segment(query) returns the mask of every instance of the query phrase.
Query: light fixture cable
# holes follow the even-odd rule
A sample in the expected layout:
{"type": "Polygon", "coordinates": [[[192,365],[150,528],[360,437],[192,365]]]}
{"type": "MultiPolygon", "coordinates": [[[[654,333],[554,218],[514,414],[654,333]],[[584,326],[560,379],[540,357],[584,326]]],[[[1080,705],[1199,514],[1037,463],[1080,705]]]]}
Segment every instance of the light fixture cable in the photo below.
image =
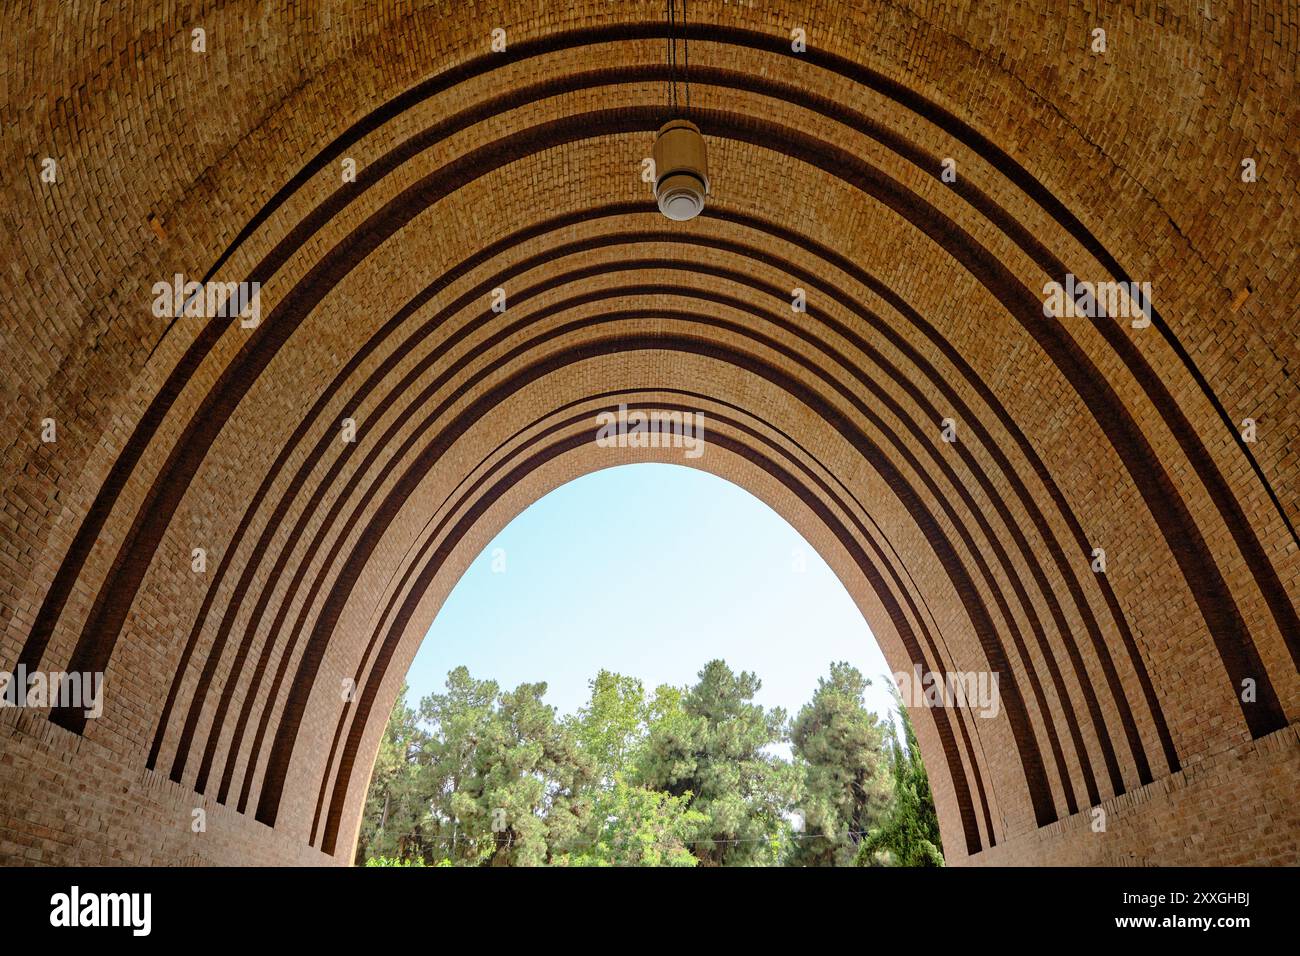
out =
{"type": "Polygon", "coordinates": [[[683,81],[685,96],[685,114],[689,119],[690,109],[689,64],[689,38],[687,25],[688,13],[688,0],[682,0],[682,31],[684,62],[683,67],[683,81]]]}
{"type": "MultiPolygon", "coordinates": [[[[678,114],[681,103],[678,92],[678,55],[677,50],[678,28],[676,13],[676,0],[666,0],[666,18],[668,26],[668,34],[666,48],[666,63],[669,73],[667,104],[670,111],[674,116],[678,114]]],[[[682,18],[681,23],[682,57],[681,82],[684,89],[685,109],[682,115],[688,118],[690,111],[689,61],[689,39],[687,35],[688,0],[682,0],[682,18]]]]}

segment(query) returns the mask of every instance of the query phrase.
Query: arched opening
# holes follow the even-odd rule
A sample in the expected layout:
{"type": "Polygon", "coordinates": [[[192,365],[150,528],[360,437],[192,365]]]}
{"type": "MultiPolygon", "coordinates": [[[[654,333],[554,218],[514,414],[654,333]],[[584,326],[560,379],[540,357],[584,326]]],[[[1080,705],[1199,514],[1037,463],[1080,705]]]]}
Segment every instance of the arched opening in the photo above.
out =
{"type": "Polygon", "coordinates": [[[556,488],[518,516],[478,554],[439,610],[406,675],[407,693],[390,720],[362,819],[359,861],[476,864],[495,857],[488,803],[509,803],[525,782],[516,762],[527,746],[538,746],[540,773],[564,797],[559,807],[545,788],[527,789],[530,828],[506,830],[507,808],[500,806],[501,860],[626,863],[754,862],[795,865],[854,862],[871,830],[882,847],[864,856],[891,861],[887,829],[916,823],[893,798],[894,746],[914,763],[893,723],[896,710],[889,667],[849,592],[807,541],[759,499],[706,471],[674,464],[639,464],[596,471],[556,488]],[[709,691],[727,702],[698,726],[703,766],[678,767],[684,698],[704,696],[707,669],[709,691]],[[526,737],[483,728],[525,702],[540,722],[526,737]],[[732,816],[737,803],[746,809],[739,823],[732,816]]]}

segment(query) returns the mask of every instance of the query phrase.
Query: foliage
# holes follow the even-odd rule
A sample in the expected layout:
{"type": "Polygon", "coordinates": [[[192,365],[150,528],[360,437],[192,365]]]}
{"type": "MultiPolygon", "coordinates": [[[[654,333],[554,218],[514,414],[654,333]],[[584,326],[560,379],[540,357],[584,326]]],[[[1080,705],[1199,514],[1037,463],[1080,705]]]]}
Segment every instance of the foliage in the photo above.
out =
{"type": "Polygon", "coordinates": [[[833,663],[829,678],[821,678],[810,702],[802,708],[792,724],[791,737],[794,756],[804,765],[801,806],[805,831],[795,843],[786,862],[792,865],[820,866],[853,865],[861,839],[880,818],[889,801],[890,786],[885,747],[885,730],[865,705],[864,694],[869,683],[858,670],[847,663],[833,663]]]}
{"type": "Polygon", "coordinates": [[[423,859],[425,816],[424,786],[420,769],[426,757],[430,736],[419,727],[418,714],[405,703],[406,689],[404,685],[381,740],[364,811],[356,859],[359,864],[370,859],[423,859]]]}
{"type": "Polygon", "coordinates": [[[601,670],[590,683],[590,700],[574,714],[561,719],[544,700],[546,684],[532,682],[504,692],[494,681],[474,679],[464,666],[449,673],[444,691],[427,696],[413,709],[402,692],[381,741],[361,824],[356,861],[369,866],[649,866],[756,865],[941,864],[936,817],[912,731],[904,713],[905,742],[897,741],[864,706],[865,678],[848,664],[835,664],[791,723],[781,709],[766,709],[754,700],[762,685],[753,673],[734,673],[723,661],[709,661],[692,687],[658,687],[651,696],[637,679],[601,670]],[[797,810],[805,819],[802,833],[791,825],[797,810]]]}
{"type": "Polygon", "coordinates": [[[858,865],[886,865],[910,867],[935,867],[944,865],[938,821],[926,772],[920,756],[915,730],[907,711],[895,695],[896,703],[903,734],[903,742],[894,737],[891,748],[891,773],[893,780],[893,799],[880,824],[872,829],[859,848],[858,865]]]}
{"type": "Polygon", "coordinates": [[[404,868],[415,867],[424,867],[425,865],[422,859],[405,859],[386,857],[381,856],[368,858],[364,862],[365,867],[400,867],[404,868]]]}
{"type": "Polygon", "coordinates": [[[690,809],[691,794],[676,797],[664,792],[627,784],[621,774],[615,774],[612,787],[597,793],[593,801],[591,839],[571,853],[557,858],[556,862],[562,865],[589,866],[694,866],[699,862],[689,847],[709,820],[705,814],[690,809]]]}
{"type": "Polygon", "coordinates": [[[602,669],[590,683],[591,700],[568,721],[568,727],[574,735],[579,748],[593,763],[596,779],[601,786],[607,788],[613,786],[615,776],[625,767],[643,742],[653,715],[640,681],[602,669]]]}
{"type": "Polygon", "coordinates": [[[522,684],[513,692],[500,692],[493,681],[475,681],[463,666],[450,673],[447,693],[430,695],[421,705],[421,715],[434,729],[431,806],[445,854],[455,862],[500,865],[537,865],[547,862],[548,846],[571,837],[580,827],[585,809],[580,794],[593,775],[591,760],[580,752],[572,735],[557,719],[553,708],[543,703],[545,683],[522,684]]]}
{"type": "Polygon", "coordinates": [[[689,799],[691,808],[707,817],[705,837],[694,850],[702,863],[712,865],[773,863],[787,824],[783,812],[795,795],[797,777],[789,764],[773,756],[767,748],[784,740],[785,713],[778,708],[769,711],[752,701],[762,683],[750,672],[733,673],[722,660],[713,660],[699,674],[699,682],[682,696],[676,706],[665,706],[651,728],[637,768],[638,781],[646,787],[689,799]]]}

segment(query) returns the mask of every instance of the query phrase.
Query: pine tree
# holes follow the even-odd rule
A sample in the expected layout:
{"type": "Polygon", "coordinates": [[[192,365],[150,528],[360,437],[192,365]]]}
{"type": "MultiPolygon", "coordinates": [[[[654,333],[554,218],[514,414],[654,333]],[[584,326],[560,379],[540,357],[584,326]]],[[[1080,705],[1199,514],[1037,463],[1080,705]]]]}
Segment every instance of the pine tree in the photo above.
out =
{"type": "Polygon", "coordinates": [[[892,744],[891,767],[893,782],[893,802],[882,824],[871,831],[860,847],[858,858],[859,865],[886,865],[912,867],[944,866],[938,822],[926,771],[921,760],[915,731],[909,715],[896,694],[895,698],[903,737],[902,743],[895,737],[892,744]]]}
{"type": "Polygon", "coordinates": [[[802,866],[853,865],[861,838],[880,821],[889,801],[890,780],[884,729],[865,704],[864,693],[870,682],[855,668],[843,662],[832,664],[829,678],[820,679],[811,701],[801,709],[792,726],[793,753],[802,770],[803,786],[799,809],[803,817],[804,833],[797,835],[786,863],[802,866]]]}
{"type": "Polygon", "coordinates": [[[652,725],[638,769],[638,783],[678,798],[688,797],[690,809],[705,816],[703,837],[696,843],[695,854],[705,865],[752,865],[774,862],[787,823],[783,814],[794,791],[794,775],[789,764],[772,755],[767,748],[785,739],[785,712],[778,708],[767,710],[752,701],[762,684],[752,672],[733,673],[722,660],[713,660],[699,674],[699,681],[682,695],[677,707],[665,707],[652,725]]]}

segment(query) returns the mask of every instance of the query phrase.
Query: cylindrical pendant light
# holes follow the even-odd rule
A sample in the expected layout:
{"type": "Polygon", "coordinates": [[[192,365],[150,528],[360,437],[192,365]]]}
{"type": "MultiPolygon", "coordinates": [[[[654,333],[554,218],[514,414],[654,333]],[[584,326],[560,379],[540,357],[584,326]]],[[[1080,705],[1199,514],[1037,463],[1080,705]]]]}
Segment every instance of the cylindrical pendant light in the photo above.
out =
{"type": "Polygon", "coordinates": [[[658,132],[653,151],[656,175],[655,194],[660,211],[668,218],[675,221],[685,221],[693,218],[702,211],[709,186],[705,143],[697,126],[684,118],[668,121],[658,132]]]}
{"type": "MultiPolygon", "coordinates": [[[[694,218],[702,211],[709,186],[705,143],[698,127],[683,116],[669,120],[658,132],[653,149],[655,172],[655,194],[659,209],[671,221],[684,221],[694,218]]],[[[678,112],[675,0],[668,0],[667,11],[669,30],[667,57],[669,72],[668,107],[674,113],[678,112]]],[[[690,113],[689,60],[688,40],[683,36],[684,66],[682,73],[685,96],[685,116],[690,113]]],[[[685,33],[686,0],[683,0],[682,28],[685,33]]]]}

